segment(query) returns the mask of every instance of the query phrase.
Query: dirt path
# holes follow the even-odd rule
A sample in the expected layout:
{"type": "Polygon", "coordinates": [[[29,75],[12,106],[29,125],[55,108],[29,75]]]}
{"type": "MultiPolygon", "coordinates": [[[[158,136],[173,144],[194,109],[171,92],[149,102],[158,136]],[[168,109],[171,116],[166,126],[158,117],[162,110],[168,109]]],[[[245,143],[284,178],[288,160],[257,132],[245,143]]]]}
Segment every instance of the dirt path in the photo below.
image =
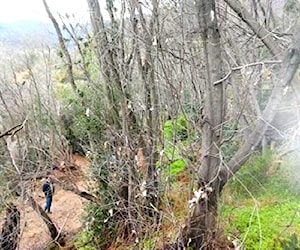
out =
{"type": "MultiPolygon", "coordinates": [[[[53,201],[51,209],[53,211],[49,215],[59,230],[61,230],[67,233],[67,235],[74,235],[81,228],[82,224],[80,220],[80,217],[83,212],[83,206],[86,200],[70,192],[63,190],[56,185],[56,191],[53,197],[53,201]]],[[[22,250],[41,250],[45,248],[51,240],[48,229],[39,216],[29,206],[22,204],[24,205],[20,205],[21,217],[21,239],[19,249],[22,250]]],[[[86,159],[74,154],[73,159],[75,164],[81,167],[84,173],[90,164],[86,159]]],[[[33,197],[43,208],[45,200],[41,191],[37,190],[33,197]]],[[[80,177],[76,182],[76,183],[80,189],[84,189],[83,186],[84,181],[80,177]]],[[[41,187],[43,182],[40,182],[37,186],[41,187]]]]}

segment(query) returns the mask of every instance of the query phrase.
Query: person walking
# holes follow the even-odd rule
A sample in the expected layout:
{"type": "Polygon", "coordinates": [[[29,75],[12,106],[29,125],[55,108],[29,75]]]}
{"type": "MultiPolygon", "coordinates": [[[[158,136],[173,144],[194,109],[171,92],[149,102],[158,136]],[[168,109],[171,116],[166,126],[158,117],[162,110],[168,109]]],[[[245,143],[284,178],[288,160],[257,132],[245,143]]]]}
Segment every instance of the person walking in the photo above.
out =
{"type": "Polygon", "coordinates": [[[51,213],[50,209],[52,204],[52,198],[54,194],[55,189],[53,184],[51,180],[51,177],[47,177],[45,183],[43,185],[42,190],[45,195],[46,200],[45,204],[45,208],[44,210],[49,213],[51,213]]]}

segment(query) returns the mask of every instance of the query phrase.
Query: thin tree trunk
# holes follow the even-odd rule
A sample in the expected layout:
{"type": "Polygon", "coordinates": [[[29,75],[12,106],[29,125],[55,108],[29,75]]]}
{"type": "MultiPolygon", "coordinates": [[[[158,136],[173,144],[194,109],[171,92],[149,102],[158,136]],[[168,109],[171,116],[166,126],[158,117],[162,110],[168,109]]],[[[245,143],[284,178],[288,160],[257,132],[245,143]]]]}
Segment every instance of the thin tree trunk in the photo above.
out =
{"type": "MultiPolygon", "coordinates": [[[[298,25],[295,30],[294,42],[292,47],[286,52],[283,60],[278,78],[278,80],[274,81],[274,87],[268,102],[260,118],[256,123],[253,130],[249,136],[249,138],[239,149],[228,163],[220,169],[221,186],[224,186],[228,179],[243,165],[260,143],[268,127],[274,118],[277,112],[277,108],[280,104],[283,98],[284,88],[290,86],[300,63],[300,26],[298,25]]],[[[242,7],[241,3],[237,0],[224,0],[249,26],[257,35],[270,51],[273,56],[277,59],[280,58],[283,53],[275,41],[269,36],[268,31],[254,20],[246,9],[242,7]]]]}
{"type": "Polygon", "coordinates": [[[220,150],[222,134],[222,125],[224,118],[224,104],[223,100],[224,90],[223,83],[219,84],[214,84],[214,82],[222,78],[222,63],[220,41],[220,35],[218,27],[215,3],[215,0],[199,0],[197,6],[198,14],[198,18],[203,46],[206,75],[205,77],[204,122],[202,130],[202,163],[198,170],[199,182],[199,189],[195,198],[195,202],[192,207],[190,220],[187,226],[183,232],[184,245],[192,247],[194,249],[214,249],[214,242],[217,212],[217,203],[220,191],[217,175],[220,168],[220,150]]]}
{"type": "Polygon", "coordinates": [[[274,57],[276,58],[280,58],[282,52],[280,48],[276,42],[272,39],[271,35],[272,35],[264,26],[257,22],[242,4],[237,0],[225,0],[225,1],[238,15],[253,31],[261,40],[269,50],[274,57]]]}
{"type": "Polygon", "coordinates": [[[116,97],[116,89],[121,92],[122,88],[117,69],[118,68],[115,63],[113,54],[116,54],[114,47],[109,44],[108,36],[105,27],[103,18],[98,0],[87,0],[90,12],[90,17],[94,35],[95,46],[95,50],[97,57],[101,70],[103,76],[105,81],[105,86],[109,103],[111,108],[112,113],[110,115],[113,122],[119,129],[122,125],[119,120],[119,111],[121,110],[120,101],[116,97]]]}

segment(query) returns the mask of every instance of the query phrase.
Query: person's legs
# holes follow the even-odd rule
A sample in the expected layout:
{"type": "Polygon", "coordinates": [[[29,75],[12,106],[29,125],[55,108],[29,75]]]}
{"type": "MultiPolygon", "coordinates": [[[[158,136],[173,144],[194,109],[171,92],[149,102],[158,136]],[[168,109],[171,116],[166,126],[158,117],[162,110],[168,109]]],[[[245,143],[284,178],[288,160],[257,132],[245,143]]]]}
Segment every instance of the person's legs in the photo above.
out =
{"type": "Polygon", "coordinates": [[[50,214],[50,210],[52,203],[52,196],[48,196],[50,197],[47,199],[49,199],[48,204],[48,211],[50,214]]]}
{"type": "Polygon", "coordinates": [[[44,211],[47,212],[48,210],[48,197],[46,195],[45,206],[44,211]]]}
{"type": "Polygon", "coordinates": [[[52,196],[47,196],[46,199],[45,210],[46,212],[50,212],[50,210],[52,202],[52,196]]]}

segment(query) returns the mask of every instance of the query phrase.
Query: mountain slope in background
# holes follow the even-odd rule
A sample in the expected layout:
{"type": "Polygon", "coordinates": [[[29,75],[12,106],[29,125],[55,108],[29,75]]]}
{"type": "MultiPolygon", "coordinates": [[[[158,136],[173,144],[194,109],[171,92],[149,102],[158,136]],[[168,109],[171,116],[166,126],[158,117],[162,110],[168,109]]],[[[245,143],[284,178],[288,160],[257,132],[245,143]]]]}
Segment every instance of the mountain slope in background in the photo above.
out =
{"type": "Polygon", "coordinates": [[[56,35],[52,24],[44,22],[37,20],[20,20],[22,21],[17,21],[5,23],[0,23],[0,43],[2,47],[5,46],[17,48],[35,48],[39,47],[43,45],[50,45],[56,42],[56,35]]]}

